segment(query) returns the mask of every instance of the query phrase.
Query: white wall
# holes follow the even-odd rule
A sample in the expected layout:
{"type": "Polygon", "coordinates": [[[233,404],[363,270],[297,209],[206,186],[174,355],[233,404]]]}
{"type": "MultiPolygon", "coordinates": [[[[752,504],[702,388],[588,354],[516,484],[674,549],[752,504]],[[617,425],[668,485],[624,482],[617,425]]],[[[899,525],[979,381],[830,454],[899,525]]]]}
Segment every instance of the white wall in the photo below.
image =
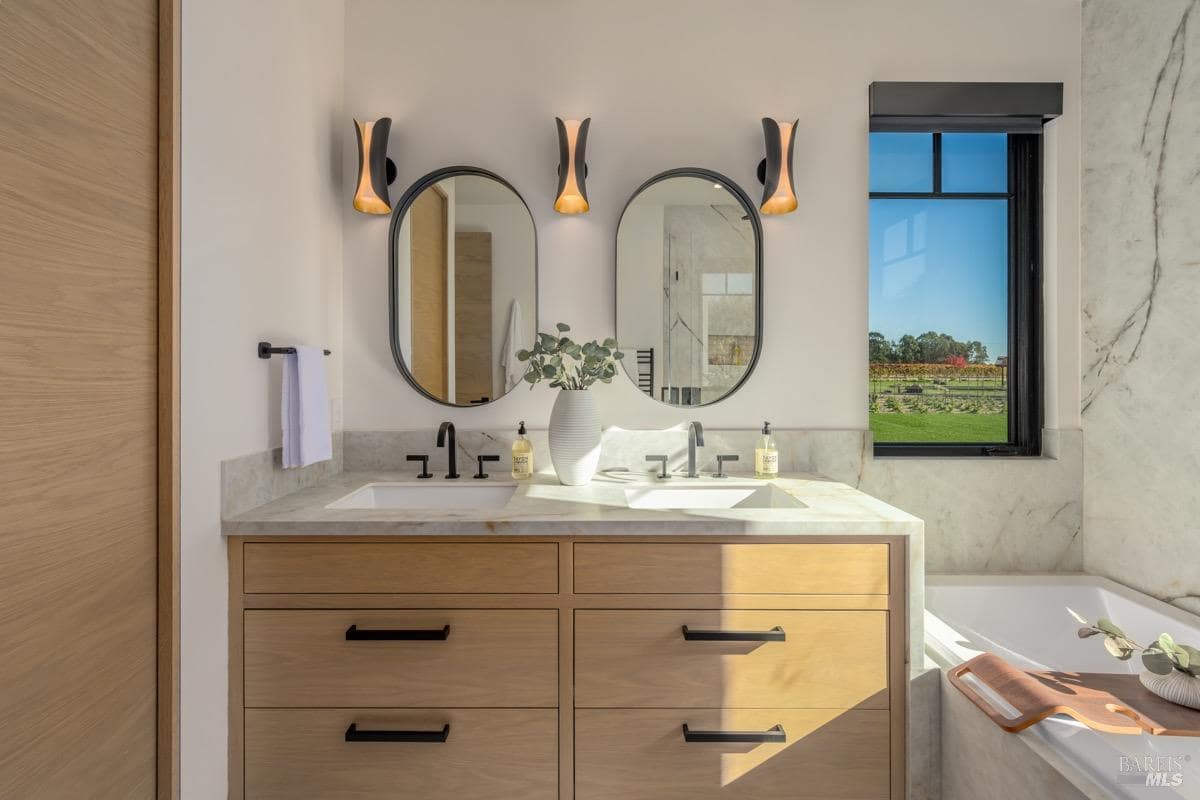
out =
{"type": "MultiPolygon", "coordinates": [[[[615,228],[625,200],[644,179],[667,168],[697,164],[723,172],[756,197],[755,168],[763,153],[760,116],[799,117],[794,176],[800,203],[797,214],[765,219],[765,343],[756,372],[740,393],[709,408],[677,411],[651,401],[624,378],[601,390],[600,405],[605,424],[660,426],[696,416],[709,426],[751,426],[768,417],[780,427],[864,428],[867,312],[867,85],[873,80],[1064,81],[1066,114],[1051,126],[1047,183],[1052,229],[1047,239],[1048,425],[1074,429],[1079,423],[1078,153],[1080,8],[1078,0],[926,0],[902,3],[873,0],[657,0],[508,0],[500,4],[469,0],[347,0],[346,114],[394,117],[391,153],[399,168],[396,192],[433,168],[467,163],[497,171],[523,193],[537,223],[541,266],[540,307],[543,327],[562,318],[587,338],[612,335],[615,228]],[[554,116],[593,116],[587,152],[591,213],[573,218],[552,212],[557,154],[554,116]],[[458,58],[442,57],[450,41],[458,58]]],[[[522,390],[484,408],[455,410],[436,405],[411,392],[394,366],[387,342],[386,264],[388,224],[345,210],[346,426],[362,430],[430,426],[447,417],[466,427],[507,427],[520,417],[545,425],[554,393],[522,390]]],[[[354,150],[348,141],[342,157],[353,168],[354,150]]]]}
{"type": "Polygon", "coordinates": [[[617,283],[617,307],[621,309],[617,334],[619,342],[629,351],[624,365],[632,377],[637,373],[636,348],[654,348],[654,383],[656,396],[663,383],[665,358],[664,347],[664,300],[663,291],[664,261],[664,205],[655,203],[640,202],[630,207],[621,220],[617,244],[621,274],[617,283]]]}
{"type": "Polygon", "coordinates": [[[318,344],[334,350],[328,361],[336,422],[340,409],[342,348],[341,265],[342,231],[340,208],[352,195],[344,187],[341,152],[352,125],[342,108],[343,8],[340,0],[184,0],[182,27],[182,488],[181,585],[182,797],[208,800],[225,796],[227,712],[227,551],[220,534],[219,461],[279,446],[279,359],[260,361],[254,353],[256,341],[318,344]]]}

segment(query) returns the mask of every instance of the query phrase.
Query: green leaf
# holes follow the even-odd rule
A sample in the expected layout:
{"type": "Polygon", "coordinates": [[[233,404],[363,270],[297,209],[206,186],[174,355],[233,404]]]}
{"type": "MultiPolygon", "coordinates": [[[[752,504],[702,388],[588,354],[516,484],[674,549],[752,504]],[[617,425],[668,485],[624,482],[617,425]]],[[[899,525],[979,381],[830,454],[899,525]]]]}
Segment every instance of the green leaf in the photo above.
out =
{"type": "Polygon", "coordinates": [[[1200,649],[1187,645],[1179,645],[1180,648],[1187,653],[1189,662],[1188,667],[1192,669],[1200,668],[1200,649]]]}
{"type": "Polygon", "coordinates": [[[532,385],[537,383],[539,379],[539,375],[534,372],[527,372],[523,377],[524,380],[528,382],[532,385]]]}
{"type": "Polygon", "coordinates": [[[545,365],[542,369],[542,373],[543,377],[549,379],[554,378],[556,373],[556,369],[551,365],[545,365]]]}
{"type": "Polygon", "coordinates": [[[1107,636],[1104,641],[1104,645],[1107,651],[1114,657],[1122,661],[1130,660],[1133,651],[1122,646],[1121,642],[1118,638],[1107,636]]]}
{"type": "Polygon", "coordinates": [[[615,351],[612,356],[616,359],[623,359],[625,354],[623,352],[619,351],[615,351]]]}
{"type": "Polygon", "coordinates": [[[550,334],[546,333],[538,333],[537,343],[543,348],[547,350],[555,348],[558,342],[557,338],[550,334]]]}
{"type": "Polygon", "coordinates": [[[1158,639],[1158,644],[1161,649],[1168,653],[1173,654],[1176,649],[1176,645],[1172,637],[1167,633],[1162,633],[1158,639]]]}
{"type": "Polygon", "coordinates": [[[1174,663],[1170,657],[1164,652],[1156,647],[1151,647],[1143,651],[1142,656],[1142,662],[1146,669],[1153,673],[1160,675],[1165,675],[1170,673],[1174,668],[1174,663]]]}
{"type": "Polygon", "coordinates": [[[1124,632],[1116,625],[1106,618],[1101,618],[1097,621],[1096,625],[1099,629],[1112,636],[1125,637],[1124,632]]]}
{"type": "Polygon", "coordinates": [[[556,324],[557,331],[564,332],[570,331],[570,326],[564,323],[560,322],[556,324]]]}
{"type": "Polygon", "coordinates": [[[602,345],[607,348],[615,349],[617,347],[617,343],[615,339],[610,337],[603,340],[602,345]]]}
{"type": "Polygon", "coordinates": [[[517,356],[518,360],[523,361],[527,361],[531,357],[531,353],[527,350],[523,349],[517,352],[517,356]]]}

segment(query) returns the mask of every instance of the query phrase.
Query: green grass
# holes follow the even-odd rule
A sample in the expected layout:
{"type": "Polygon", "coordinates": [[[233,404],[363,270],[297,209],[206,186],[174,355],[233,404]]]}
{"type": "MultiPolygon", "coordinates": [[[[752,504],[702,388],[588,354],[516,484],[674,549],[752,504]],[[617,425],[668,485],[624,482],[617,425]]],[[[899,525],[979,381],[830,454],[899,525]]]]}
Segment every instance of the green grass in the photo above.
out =
{"type": "Polygon", "coordinates": [[[929,413],[924,414],[870,413],[870,425],[876,442],[922,442],[973,443],[1004,442],[1008,439],[1007,414],[929,413]]]}

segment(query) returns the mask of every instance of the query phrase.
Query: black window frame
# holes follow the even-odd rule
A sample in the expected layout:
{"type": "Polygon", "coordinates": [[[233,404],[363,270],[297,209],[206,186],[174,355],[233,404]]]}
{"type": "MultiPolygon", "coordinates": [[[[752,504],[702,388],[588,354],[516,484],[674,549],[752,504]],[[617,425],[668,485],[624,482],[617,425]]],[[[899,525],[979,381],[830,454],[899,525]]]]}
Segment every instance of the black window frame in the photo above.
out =
{"type": "Polygon", "coordinates": [[[1002,443],[887,442],[874,444],[875,457],[948,457],[1015,456],[1036,457],[1041,455],[1044,412],[1043,369],[1042,138],[1038,124],[1038,133],[1001,123],[990,129],[986,119],[963,127],[950,118],[943,120],[893,120],[881,125],[872,120],[871,132],[931,132],[933,141],[933,192],[869,192],[869,199],[1008,199],[1008,442],[1002,443]],[[1008,190],[1004,192],[942,192],[942,133],[964,131],[1006,133],[1008,137],[1008,190]]]}

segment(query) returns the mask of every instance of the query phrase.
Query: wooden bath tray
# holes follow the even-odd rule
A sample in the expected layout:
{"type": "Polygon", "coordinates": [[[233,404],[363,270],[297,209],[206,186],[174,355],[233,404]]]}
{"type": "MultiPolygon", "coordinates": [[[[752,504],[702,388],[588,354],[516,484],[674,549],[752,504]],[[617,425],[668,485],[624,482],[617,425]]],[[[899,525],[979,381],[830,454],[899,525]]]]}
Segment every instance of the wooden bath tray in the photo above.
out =
{"type": "Polygon", "coordinates": [[[951,683],[1003,730],[1016,733],[1054,714],[1066,714],[1096,730],[1120,734],[1143,734],[1200,737],[1200,712],[1166,701],[1144,688],[1135,674],[1083,673],[1021,670],[992,653],[984,653],[950,670],[948,676],[951,683]],[[1017,709],[1018,717],[1010,718],[1002,715],[968,683],[962,679],[970,673],[1017,709]]]}

